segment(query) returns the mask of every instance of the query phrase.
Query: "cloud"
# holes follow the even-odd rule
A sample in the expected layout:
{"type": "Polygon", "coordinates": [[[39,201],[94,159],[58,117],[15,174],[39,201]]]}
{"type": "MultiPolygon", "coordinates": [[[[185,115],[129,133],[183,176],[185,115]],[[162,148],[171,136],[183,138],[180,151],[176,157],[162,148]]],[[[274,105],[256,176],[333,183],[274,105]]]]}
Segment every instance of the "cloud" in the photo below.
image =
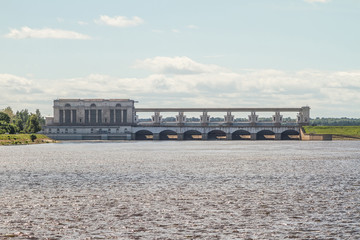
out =
{"type": "Polygon", "coordinates": [[[157,56],[159,57],[150,58],[140,61],[138,61],[134,67],[148,69],[152,71],[157,73],[174,74],[197,74],[209,72],[214,72],[220,70],[224,71],[224,69],[218,66],[214,65],[203,64],[196,62],[189,58],[184,56],[182,57],[165,57],[157,56]]]}
{"type": "Polygon", "coordinates": [[[77,23],[80,25],[88,25],[88,23],[83,21],[78,21],[77,23]]]}
{"type": "Polygon", "coordinates": [[[150,59],[145,59],[139,63],[155,71],[144,77],[121,77],[99,74],[91,74],[75,78],[53,79],[39,79],[27,78],[10,74],[0,74],[0,83],[2,90],[0,109],[10,106],[16,109],[28,108],[34,110],[38,108],[45,114],[52,115],[52,100],[59,98],[128,98],[140,101],[136,106],[143,107],[277,107],[298,107],[309,105],[312,109],[312,116],[355,117],[360,117],[360,113],[357,109],[360,104],[360,71],[341,71],[331,72],[311,70],[306,70],[290,72],[273,69],[246,69],[235,72],[219,66],[199,63],[187,57],[158,57],[150,59]],[[192,73],[183,75],[184,71],[192,73]]]}
{"type": "Polygon", "coordinates": [[[144,23],[143,19],[142,19],[139,17],[135,16],[131,18],[128,18],[124,16],[118,16],[110,17],[106,15],[102,15],[99,19],[93,21],[98,24],[103,24],[111,26],[120,27],[130,27],[137,26],[144,23]]]}
{"type": "Polygon", "coordinates": [[[305,2],[314,3],[326,3],[331,1],[329,0],[304,0],[305,2]]]}
{"type": "Polygon", "coordinates": [[[187,28],[192,29],[198,29],[199,27],[195,25],[191,25],[193,24],[189,25],[188,24],[187,28]]]}
{"type": "Polygon", "coordinates": [[[72,31],[57,29],[48,28],[38,29],[34,29],[27,27],[22,27],[20,30],[16,29],[10,29],[9,33],[4,36],[7,38],[22,39],[27,38],[31,38],[50,39],[78,39],[82,40],[91,38],[90,36],[72,31]]]}

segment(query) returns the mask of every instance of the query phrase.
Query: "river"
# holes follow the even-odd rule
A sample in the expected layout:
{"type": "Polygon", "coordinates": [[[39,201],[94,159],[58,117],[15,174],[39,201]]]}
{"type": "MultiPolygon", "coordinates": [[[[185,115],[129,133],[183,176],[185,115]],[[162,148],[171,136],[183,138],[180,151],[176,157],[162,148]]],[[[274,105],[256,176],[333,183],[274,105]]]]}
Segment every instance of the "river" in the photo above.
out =
{"type": "Polygon", "coordinates": [[[50,144],[0,147],[0,239],[228,239],[360,239],[360,141],[309,142],[299,141],[144,141],[125,141],[121,142],[69,142],[50,144]]]}

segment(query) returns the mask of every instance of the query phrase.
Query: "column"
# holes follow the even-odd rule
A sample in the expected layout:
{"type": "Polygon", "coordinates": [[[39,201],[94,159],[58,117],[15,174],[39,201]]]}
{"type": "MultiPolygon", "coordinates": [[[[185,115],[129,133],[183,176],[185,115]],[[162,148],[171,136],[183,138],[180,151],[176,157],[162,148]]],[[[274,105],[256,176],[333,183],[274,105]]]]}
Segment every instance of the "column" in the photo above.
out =
{"type": "Polygon", "coordinates": [[[232,133],[226,133],[226,140],[232,140],[232,133]]]}
{"type": "Polygon", "coordinates": [[[251,137],[250,140],[257,140],[257,134],[255,133],[251,133],[251,137]]]}
{"type": "Polygon", "coordinates": [[[250,124],[253,125],[255,125],[258,120],[258,115],[256,115],[256,111],[255,113],[254,111],[250,113],[252,114],[248,116],[250,124]]]}
{"type": "Polygon", "coordinates": [[[162,119],[162,115],[161,117],[160,112],[154,112],[154,115],[152,117],[152,123],[155,125],[160,125],[162,119]]]}
{"type": "Polygon", "coordinates": [[[180,125],[184,125],[184,124],[186,121],[186,115],[185,117],[184,112],[179,112],[179,113],[176,117],[177,124],[180,125]]]}
{"type": "Polygon", "coordinates": [[[304,107],[302,107],[300,112],[298,113],[297,117],[297,121],[299,124],[308,125],[310,121],[310,107],[306,106],[304,107]]]}
{"type": "Polygon", "coordinates": [[[281,140],[281,133],[275,133],[275,140],[281,140]]]}
{"type": "Polygon", "coordinates": [[[160,140],[160,134],[158,133],[153,133],[153,140],[160,140]]]}
{"type": "Polygon", "coordinates": [[[206,133],[202,133],[202,140],[207,140],[208,134],[206,133]]]}
{"type": "Polygon", "coordinates": [[[280,115],[280,112],[275,112],[275,115],[273,115],[273,122],[276,126],[280,126],[282,121],[282,117],[284,116],[280,115]]]}
{"type": "Polygon", "coordinates": [[[200,114],[200,121],[201,125],[205,126],[208,125],[209,121],[210,121],[210,117],[205,110],[201,116],[200,114]]]}
{"type": "Polygon", "coordinates": [[[234,121],[234,117],[235,116],[231,115],[231,112],[227,112],[227,115],[224,116],[225,123],[229,125],[231,125],[234,121]]]}
{"type": "Polygon", "coordinates": [[[184,134],[182,133],[177,133],[177,140],[183,140],[184,134]]]}

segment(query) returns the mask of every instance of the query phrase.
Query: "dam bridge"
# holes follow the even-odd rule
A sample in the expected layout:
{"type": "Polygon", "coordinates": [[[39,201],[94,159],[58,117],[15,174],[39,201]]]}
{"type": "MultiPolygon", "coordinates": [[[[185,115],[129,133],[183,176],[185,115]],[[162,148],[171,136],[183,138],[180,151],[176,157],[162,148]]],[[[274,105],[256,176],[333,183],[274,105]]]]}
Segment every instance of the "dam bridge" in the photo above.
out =
{"type": "Polygon", "coordinates": [[[153,114],[150,122],[138,122],[132,129],[132,139],[139,140],[293,140],[300,139],[300,126],[307,125],[309,109],[307,106],[302,108],[139,108],[135,110],[138,113],[148,112],[153,114]],[[284,122],[281,113],[286,112],[298,112],[296,121],[288,122],[284,122]],[[259,115],[257,114],[263,112],[273,112],[272,121],[268,122],[259,122],[259,115]],[[175,117],[175,121],[169,122],[164,121],[160,113],[168,113],[166,112],[178,113],[175,117]],[[184,113],[201,113],[200,118],[198,122],[188,121],[184,113]],[[223,121],[210,122],[211,113],[220,113],[225,113],[223,121]],[[244,112],[249,113],[247,121],[237,121],[233,114],[244,112]]]}
{"type": "Polygon", "coordinates": [[[297,108],[135,108],[133,100],[125,99],[59,99],[54,101],[54,117],[47,117],[43,133],[54,139],[61,140],[299,140],[301,127],[309,124],[310,116],[310,110],[309,106],[297,108]],[[296,113],[296,119],[282,118],[284,113],[296,113]],[[139,118],[138,114],[149,116],[147,121],[139,118]],[[271,113],[271,118],[263,118],[262,113],[271,113]],[[235,118],[240,114],[246,114],[248,118],[235,118]],[[163,118],[162,114],[173,115],[169,118],[163,118]],[[217,117],[219,113],[224,117],[213,119],[212,115],[217,117]],[[186,114],[199,117],[186,118],[186,114]]]}

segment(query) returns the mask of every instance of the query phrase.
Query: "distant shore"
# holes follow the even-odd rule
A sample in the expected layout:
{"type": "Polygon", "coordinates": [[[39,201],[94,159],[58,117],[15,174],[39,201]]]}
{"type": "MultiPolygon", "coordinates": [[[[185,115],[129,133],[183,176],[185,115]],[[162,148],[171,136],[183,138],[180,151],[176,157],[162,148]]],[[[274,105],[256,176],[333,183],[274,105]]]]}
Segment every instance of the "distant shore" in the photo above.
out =
{"type": "Polygon", "coordinates": [[[331,134],[333,140],[360,140],[360,126],[303,126],[304,129],[307,134],[331,134]]]}
{"type": "Polygon", "coordinates": [[[56,142],[56,141],[42,134],[0,134],[0,145],[20,145],[33,144],[52,143],[56,142]]]}

